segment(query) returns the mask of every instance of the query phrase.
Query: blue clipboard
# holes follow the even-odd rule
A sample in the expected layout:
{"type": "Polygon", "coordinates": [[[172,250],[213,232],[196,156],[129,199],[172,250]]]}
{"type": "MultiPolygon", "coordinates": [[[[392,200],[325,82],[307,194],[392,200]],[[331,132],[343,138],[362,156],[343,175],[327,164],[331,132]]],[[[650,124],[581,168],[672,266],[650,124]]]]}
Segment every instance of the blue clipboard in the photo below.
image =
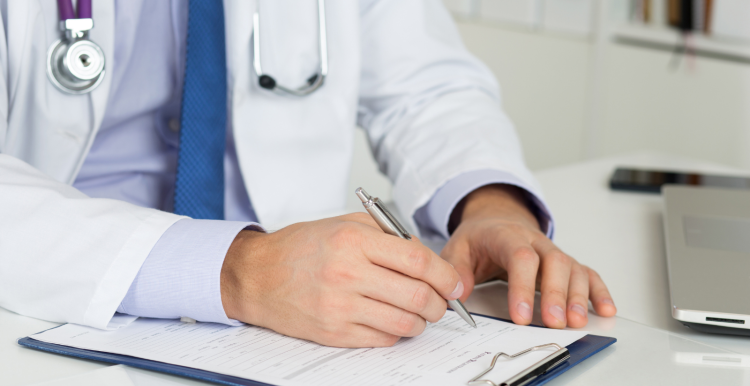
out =
{"type": "MultiPolygon", "coordinates": [[[[136,357],[82,349],[48,343],[27,337],[18,340],[19,345],[33,349],[84,359],[123,365],[205,381],[223,385],[236,386],[274,386],[269,384],[242,378],[181,366],[143,359],[136,357]]],[[[600,351],[616,342],[616,338],[593,335],[587,335],[577,341],[567,346],[570,355],[568,359],[543,374],[538,376],[523,386],[538,386],[543,385],[600,351]]],[[[479,314],[475,315],[512,323],[508,320],[479,314]]]]}

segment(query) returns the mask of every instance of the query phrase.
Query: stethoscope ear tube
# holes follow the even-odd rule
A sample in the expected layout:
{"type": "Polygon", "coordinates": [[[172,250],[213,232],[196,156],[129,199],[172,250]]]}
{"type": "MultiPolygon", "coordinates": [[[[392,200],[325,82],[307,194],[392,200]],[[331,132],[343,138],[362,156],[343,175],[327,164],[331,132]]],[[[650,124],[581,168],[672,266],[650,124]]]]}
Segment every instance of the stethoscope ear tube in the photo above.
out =
{"type": "Polygon", "coordinates": [[[47,74],[52,84],[62,91],[71,94],[82,94],[90,92],[100,84],[105,74],[105,57],[102,49],[95,43],[88,39],[88,33],[93,27],[93,20],[91,16],[91,0],[77,0],[77,7],[78,15],[77,19],[70,0],[58,0],[58,10],[60,17],[60,28],[63,35],[61,39],[50,46],[47,59],[47,74]]]}
{"type": "Polygon", "coordinates": [[[305,96],[311,94],[323,85],[328,74],[327,26],[325,15],[325,0],[318,0],[318,18],[319,38],[318,43],[319,47],[320,65],[319,71],[308,78],[306,84],[297,88],[289,88],[281,85],[271,76],[263,72],[262,65],[260,43],[260,31],[259,12],[257,9],[253,16],[253,67],[258,79],[258,85],[262,88],[269,90],[296,96],[305,96]]]}

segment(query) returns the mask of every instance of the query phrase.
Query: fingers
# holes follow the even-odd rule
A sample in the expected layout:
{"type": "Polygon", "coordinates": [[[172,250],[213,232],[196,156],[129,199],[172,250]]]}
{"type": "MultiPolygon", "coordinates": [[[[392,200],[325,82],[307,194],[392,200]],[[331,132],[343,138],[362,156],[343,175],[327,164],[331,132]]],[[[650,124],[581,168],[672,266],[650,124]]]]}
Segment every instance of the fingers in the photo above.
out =
{"type": "Polygon", "coordinates": [[[534,246],[541,256],[541,271],[542,275],[541,288],[542,297],[541,302],[542,320],[547,327],[556,328],[564,328],[567,323],[567,319],[566,315],[568,292],[574,260],[558,249],[552,242],[547,239],[539,239],[534,246]]]}
{"type": "Polygon", "coordinates": [[[437,291],[440,296],[446,299],[451,300],[458,298],[463,294],[464,287],[456,270],[447,262],[422,244],[397,238],[382,233],[378,235],[376,234],[363,240],[363,253],[372,263],[401,273],[405,275],[424,282],[428,284],[437,291]]]}
{"type": "Polygon", "coordinates": [[[416,336],[422,333],[426,326],[426,321],[418,315],[379,301],[363,297],[359,302],[359,308],[354,317],[354,322],[360,324],[365,325],[390,335],[402,337],[411,337],[416,336]]]}
{"type": "Polygon", "coordinates": [[[378,266],[373,266],[366,274],[367,279],[360,282],[361,287],[357,290],[364,296],[416,315],[430,322],[436,322],[440,320],[447,310],[447,303],[431,286],[424,282],[378,266]]]}
{"type": "Polygon", "coordinates": [[[606,286],[600,276],[593,270],[585,266],[588,276],[590,296],[594,309],[599,316],[610,317],[615,315],[617,311],[611,296],[606,286]]]}
{"type": "Polygon", "coordinates": [[[474,268],[472,265],[469,243],[465,239],[451,238],[441,252],[441,257],[450,264],[451,264],[458,273],[461,281],[464,285],[464,291],[460,298],[463,302],[469,297],[473,290],[475,282],[474,268]]]}
{"type": "Polygon", "coordinates": [[[613,316],[616,312],[616,308],[604,283],[596,272],[580,264],[560,250],[549,239],[541,239],[533,243],[533,249],[524,243],[506,248],[509,289],[509,310],[514,323],[527,324],[531,321],[537,269],[541,274],[541,303],[542,321],[549,328],[563,328],[567,326],[574,328],[582,328],[588,323],[588,302],[590,297],[597,313],[602,316],[613,316]]]}
{"type": "Polygon", "coordinates": [[[519,241],[514,242],[510,241],[505,245],[503,253],[506,257],[506,269],[508,273],[508,284],[509,292],[508,296],[509,312],[514,323],[524,325],[530,324],[532,320],[537,272],[539,267],[540,259],[536,252],[528,243],[519,241]]]}
{"type": "Polygon", "coordinates": [[[575,328],[582,328],[587,324],[588,320],[587,314],[588,312],[589,286],[589,281],[588,268],[580,264],[576,263],[572,265],[567,303],[567,308],[568,326],[575,328]]]}

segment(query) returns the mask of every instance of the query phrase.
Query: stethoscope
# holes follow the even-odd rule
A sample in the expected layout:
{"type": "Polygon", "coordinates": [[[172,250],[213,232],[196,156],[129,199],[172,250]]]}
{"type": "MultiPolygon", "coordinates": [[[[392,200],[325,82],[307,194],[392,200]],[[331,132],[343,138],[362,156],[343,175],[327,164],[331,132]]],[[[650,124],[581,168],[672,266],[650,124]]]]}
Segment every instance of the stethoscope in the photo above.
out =
{"type": "Polygon", "coordinates": [[[308,78],[305,84],[295,89],[280,85],[273,77],[263,72],[262,67],[260,40],[259,12],[256,8],[253,18],[253,34],[254,56],[253,66],[258,79],[259,86],[265,89],[297,96],[305,96],[311,94],[322,86],[328,73],[327,32],[325,14],[325,0],[318,0],[318,24],[319,32],[318,41],[320,61],[319,71],[308,78]]]}
{"type": "MultiPolygon", "coordinates": [[[[62,39],[54,43],[48,51],[47,72],[49,80],[61,91],[72,94],[85,94],[96,88],[105,77],[105,56],[100,47],[88,38],[88,32],[94,27],[91,11],[91,0],[77,0],[77,18],[72,6],[72,0],[57,0],[60,18],[60,28],[63,33],[62,39]]],[[[265,89],[298,96],[305,96],[311,94],[323,85],[328,72],[327,29],[325,15],[325,0],[317,0],[318,22],[319,32],[318,41],[320,61],[319,71],[308,78],[306,84],[294,89],[278,84],[272,76],[263,73],[260,44],[260,30],[259,13],[257,8],[253,16],[254,69],[257,76],[259,86],[265,89]]]]}
{"type": "Polygon", "coordinates": [[[91,0],[77,0],[77,17],[72,5],[72,0],[58,0],[58,9],[60,20],[59,25],[62,32],[62,38],[51,45],[48,51],[47,66],[47,74],[49,79],[59,90],[71,94],[85,94],[96,88],[104,78],[105,72],[105,57],[101,48],[95,43],[88,39],[88,33],[93,27],[93,22],[91,10],[91,0]]]}

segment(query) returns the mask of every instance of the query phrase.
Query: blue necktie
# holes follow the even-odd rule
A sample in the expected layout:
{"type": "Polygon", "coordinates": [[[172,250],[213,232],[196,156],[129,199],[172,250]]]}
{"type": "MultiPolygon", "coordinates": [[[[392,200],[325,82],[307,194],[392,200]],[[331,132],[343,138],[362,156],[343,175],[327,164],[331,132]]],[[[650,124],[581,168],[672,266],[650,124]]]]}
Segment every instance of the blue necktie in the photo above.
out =
{"type": "Polygon", "coordinates": [[[175,188],[174,213],[201,219],[224,219],[224,175],[223,160],[225,149],[226,114],[227,108],[226,97],[227,89],[224,18],[223,2],[219,0],[189,0],[189,9],[186,62],[181,116],[180,145],[175,188]]]}

